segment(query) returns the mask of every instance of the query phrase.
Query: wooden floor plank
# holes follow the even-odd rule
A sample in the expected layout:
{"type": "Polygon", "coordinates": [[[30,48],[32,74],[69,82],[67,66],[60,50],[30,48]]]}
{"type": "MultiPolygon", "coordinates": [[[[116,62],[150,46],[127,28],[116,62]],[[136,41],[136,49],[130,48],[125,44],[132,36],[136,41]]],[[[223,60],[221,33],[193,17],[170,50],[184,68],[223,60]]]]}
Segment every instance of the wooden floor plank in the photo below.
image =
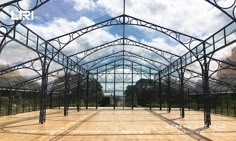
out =
{"type": "Polygon", "coordinates": [[[211,128],[205,128],[203,124],[203,113],[195,111],[186,111],[186,116],[184,119],[180,118],[180,114],[178,110],[174,109],[171,113],[167,113],[166,110],[161,111],[154,109],[151,111],[142,109],[128,110],[117,109],[113,110],[106,108],[97,110],[82,110],[79,112],[70,109],[68,117],[63,117],[63,110],[54,109],[47,111],[47,118],[45,124],[38,124],[38,112],[33,112],[15,115],[0,117],[0,141],[15,141],[48,140],[55,141],[53,140],[71,141],[75,140],[82,141],[105,141],[148,140],[152,140],[154,141],[159,140],[168,141],[166,140],[181,141],[185,140],[188,141],[202,139],[208,140],[231,141],[236,139],[236,118],[217,115],[212,115],[212,124],[211,128]]]}

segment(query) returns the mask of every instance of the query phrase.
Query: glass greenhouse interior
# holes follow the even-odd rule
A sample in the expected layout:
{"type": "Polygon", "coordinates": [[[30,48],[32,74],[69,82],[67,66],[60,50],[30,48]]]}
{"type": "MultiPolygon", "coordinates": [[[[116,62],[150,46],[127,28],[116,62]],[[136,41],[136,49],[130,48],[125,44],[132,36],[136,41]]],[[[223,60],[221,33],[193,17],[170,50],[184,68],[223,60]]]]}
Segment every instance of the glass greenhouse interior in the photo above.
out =
{"type": "Polygon", "coordinates": [[[10,115],[34,111],[39,111],[39,124],[47,121],[46,113],[47,109],[60,108],[64,110],[64,116],[68,115],[69,107],[76,107],[77,111],[81,109],[98,109],[102,107],[112,107],[112,109],[132,109],[143,107],[151,110],[155,108],[162,109],[167,107],[167,112],[171,112],[172,108],[179,108],[180,116],[185,118],[185,110],[195,110],[204,112],[204,124],[209,127],[215,123],[211,121],[211,114],[218,114],[235,117],[236,115],[236,0],[184,0],[172,1],[154,0],[150,1],[144,0],[90,0],[86,1],[76,0],[1,0],[0,5],[0,116],[10,115]]]}

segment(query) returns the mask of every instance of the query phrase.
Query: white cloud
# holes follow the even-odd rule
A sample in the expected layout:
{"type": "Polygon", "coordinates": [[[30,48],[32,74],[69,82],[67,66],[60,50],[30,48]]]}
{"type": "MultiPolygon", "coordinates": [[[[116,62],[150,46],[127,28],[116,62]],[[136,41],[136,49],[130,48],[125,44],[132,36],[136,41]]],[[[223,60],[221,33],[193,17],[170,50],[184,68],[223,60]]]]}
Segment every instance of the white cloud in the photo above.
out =
{"type": "Polygon", "coordinates": [[[5,61],[6,60],[0,59],[0,65],[4,65],[4,66],[9,64],[5,61]]]}
{"type": "MultiPolygon", "coordinates": [[[[222,16],[221,12],[215,8],[213,8],[210,4],[203,0],[195,1],[197,0],[180,0],[176,1],[172,0],[165,1],[161,0],[150,1],[146,0],[127,0],[126,3],[126,13],[129,15],[166,27],[198,37],[203,38],[214,32],[226,23],[225,16],[222,16]]],[[[97,4],[105,9],[107,13],[113,16],[117,16],[122,14],[122,8],[123,0],[98,0],[97,4]]]]}
{"type": "Polygon", "coordinates": [[[118,38],[120,37],[118,35],[114,35],[110,33],[110,32],[103,29],[99,29],[95,31],[93,31],[84,35],[80,37],[74,42],[71,44],[75,44],[73,45],[70,44],[70,46],[74,46],[74,48],[77,48],[77,51],[81,51],[87,49],[100,45],[104,43],[109,42],[118,38]],[[75,45],[76,43],[76,47],[75,45]]]}
{"type": "MultiPolygon", "coordinates": [[[[55,19],[51,22],[44,25],[42,25],[28,24],[27,26],[45,39],[50,39],[69,32],[86,27],[95,23],[87,17],[81,17],[79,20],[75,21],[69,21],[63,18],[55,19]]],[[[110,33],[104,28],[102,29],[98,29],[95,31],[85,34],[69,44],[65,49],[65,50],[68,54],[75,53],[75,51],[79,51],[102,44],[102,43],[110,41],[115,39],[119,35],[114,35],[110,33]]],[[[65,37],[60,40],[60,41],[65,42],[67,42],[69,38],[65,37]]],[[[58,43],[52,42],[56,47],[58,47],[58,43]]]]}
{"type": "MultiPolygon", "coordinates": [[[[74,3],[74,8],[79,11],[86,10],[94,10],[96,7],[96,5],[94,1],[92,0],[72,0],[74,3]]],[[[64,0],[67,2],[72,1],[70,0],[64,0]]]]}
{"type": "Polygon", "coordinates": [[[50,39],[69,32],[94,24],[95,23],[86,17],[81,17],[79,20],[75,21],[69,21],[63,18],[57,18],[47,23],[41,24],[42,25],[34,24],[27,24],[27,26],[45,39],[50,39]]]}
{"type": "Polygon", "coordinates": [[[133,41],[138,41],[138,40],[135,36],[131,35],[127,37],[129,38],[127,39],[135,40],[133,41]]]}
{"type": "Polygon", "coordinates": [[[99,0],[95,3],[99,6],[97,7],[104,8],[106,12],[106,13],[114,17],[115,16],[121,15],[123,11],[123,0],[108,0],[110,1],[104,0],[99,0]]]}
{"type": "Polygon", "coordinates": [[[171,53],[179,55],[184,55],[182,54],[188,50],[181,45],[178,45],[180,44],[174,46],[169,44],[168,43],[164,38],[160,38],[158,37],[153,39],[149,42],[147,42],[143,40],[142,42],[144,42],[144,43],[154,47],[156,47],[160,49],[164,50],[171,53]]]}

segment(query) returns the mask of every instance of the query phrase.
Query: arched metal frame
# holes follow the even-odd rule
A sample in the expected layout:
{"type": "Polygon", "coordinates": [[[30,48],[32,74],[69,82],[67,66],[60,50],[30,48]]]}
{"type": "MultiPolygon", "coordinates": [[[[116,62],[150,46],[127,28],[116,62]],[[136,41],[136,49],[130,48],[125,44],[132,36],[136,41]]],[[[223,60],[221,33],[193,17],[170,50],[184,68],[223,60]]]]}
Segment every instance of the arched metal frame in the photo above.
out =
{"type": "MultiPolygon", "coordinates": [[[[0,12],[5,13],[3,14],[7,15],[10,19],[11,15],[7,13],[4,9],[4,8],[9,7],[9,6],[14,7],[19,11],[33,11],[35,10],[49,1],[50,0],[43,0],[45,1],[39,0],[37,0],[35,4],[36,5],[32,5],[34,6],[28,9],[25,9],[20,6],[20,2],[22,1],[17,0],[13,0],[15,1],[12,1],[5,3],[1,5],[0,6],[0,12]]],[[[2,39],[0,43],[0,54],[2,51],[4,42],[8,35],[9,34],[17,27],[17,25],[21,23],[22,19],[18,20],[16,20],[12,23],[5,23],[1,21],[0,24],[4,26],[0,26],[0,28],[4,28],[6,31],[6,32],[2,39]]]]}
{"type": "MultiPolygon", "coordinates": [[[[115,62],[122,61],[120,60],[124,61],[127,61],[135,63],[142,66],[153,70],[158,71],[157,69],[149,67],[149,66],[139,63],[136,61],[131,60],[124,58],[119,58],[121,59],[117,59],[111,62],[97,66],[90,69],[90,71],[94,70],[98,68],[100,68],[107,65],[111,64],[115,62]]],[[[123,64],[121,65],[125,65],[127,64],[123,64]]]]}
{"type": "Polygon", "coordinates": [[[230,2],[232,2],[231,4],[226,6],[222,6],[217,0],[204,0],[207,2],[218,9],[230,18],[236,22],[236,1],[234,0],[230,2]]]}
{"type": "Polygon", "coordinates": [[[142,60],[146,62],[154,67],[155,67],[155,69],[159,70],[159,69],[157,65],[155,65],[155,63],[161,65],[159,64],[163,65],[167,65],[161,62],[150,59],[146,57],[144,57],[135,53],[134,53],[124,50],[121,51],[115,52],[105,56],[103,56],[94,60],[89,61],[82,64],[80,65],[82,66],[87,65],[93,63],[88,69],[89,70],[91,69],[96,65],[103,62],[104,61],[114,57],[129,57],[133,58],[133,57],[137,59],[142,60]]]}
{"type": "MultiPolygon", "coordinates": [[[[22,24],[21,25],[21,20],[15,22],[11,24],[4,23],[4,21],[0,22],[0,34],[1,42],[0,46],[2,50],[6,43],[10,41],[14,41],[36,52],[39,57],[5,69],[0,71],[2,75],[17,70],[25,68],[37,71],[37,72],[42,71],[39,76],[21,83],[18,85],[22,85],[42,79],[40,101],[40,123],[44,123],[46,114],[45,99],[47,92],[48,76],[52,73],[64,70],[65,74],[65,99],[68,94],[69,85],[68,80],[72,72],[82,75],[85,79],[89,79],[90,75],[89,71],[83,68],[83,65],[88,64],[92,62],[101,63],[105,60],[109,59],[109,57],[100,60],[100,62],[96,62],[95,60],[79,65],[78,60],[74,61],[72,57],[78,54],[84,54],[84,58],[95,52],[104,48],[116,45],[130,45],[146,49],[158,54],[169,62],[171,64],[162,64],[166,67],[155,75],[155,80],[159,82],[159,87],[161,88],[162,80],[166,80],[167,86],[171,87],[172,84],[170,80],[172,77],[176,77],[176,81],[179,81],[179,93],[183,96],[181,108],[181,114],[184,118],[185,98],[185,84],[191,79],[197,77],[202,77],[203,82],[202,84],[203,94],[206,94],[205,101],[209,100],[211,91],[209,84],[210,81],[215,81],[223,85],[228,86],[234,91],[235,86],[230,85],[229,83],[223,82],[212,77],[214,73],[224,69],[235,69],[236,65],[232,62],[219,60],[212,57],[216,52],[233,44],[236,43],[236,40],[228,37],[236,33],[236,29],[230,30],[235,27],[236,19],[236,0],[234,0],[230,6],[224,7],[219,4],[216,0],[205,0],[205,1],[218,9],[228,16],[232,21],[224,27],[208,38],[204,40],[170,29],[133,17],[125,14],[125,2],[124,5],[124,11],[122,15],[110,19],[82,29],[54,38],[47,41],[22,24]],[[160,32],[178,42],[188,49],[187,53],[180,57],[165,51],[145,45],[141,43],[125,38],[125,25],[132,25],[146,27],[160,32]],[[101,28],[116,25],[123,25],[123,38],[87,50],[68,56],[62,53],[62,49],[79,37],[87,33],[95,30],[101,28]],[[186,67],[196,62],[199,62],[202,72],[200,73],[189,70],[186,67]],[[63,66],[63,68],[52,72],[48,72],[50,64],[53,61],[63,66]],[[217,62],[218,66],[222,66],[212,71],[209,66],[212,61],[217,62]],[[33,65],[37,60],[40,60],[42,67],[40,70],[34,68],[33,65]],[[190,72],[195,74],[185,79],[185,72],[190,72]],[[195,40],[199,43],[196,47],[192,48],[191,45],[195,40]],[[51,42],[57,42],[59,45],[59,49],[52,45],[51,42]],[[20,33],[17,27],[20,27],[27,32],[20,33]],[[27,40],[23,41],[15,36],[18,35],[27,40]],[[64,37],[68,37],[68,41],[64,42],[63,43],[64,37]],[[178,57],[174,62],[170,59],[174,57],[178,57]],[[164,54],[172,55],[167,59],[164,54]],[[177,77],[172,74],[179,73],[177,77]],[[220,64],[226,64],[226,67],[220,64]],[[222,45],[222,40],[224,41],[222,45]]],[[[206,101],[205,103],[204,110],[204,124],[209,127],[211,123],[210,112],[211,108],[206,101]]],[[[18,1],[16,0],[11,2],[0,5],[0,11],[4,13],[8,16],[10,16],[3,8],[10,5],[20,10],[24,10],[19,5],[18,1]]],[[[146,58],[132,53],[131,57],[136,57],[145,61],[151,64],[157,63],[161,63],[150,58],[146,58]]],[[[31,10],[31,12],[50,0],[42,1],[38,0],[36,4],[31,10]]],[[[68,107],[65,103],[64,108],[64,115],[66,116],[68,111],[68,107]]],[[[160,110],[162,105],[161,97],[162,93],[160,88],[159,94],[160,104],[160,110]]],[[[125,54],[123,49],[123,61],[127,59],[128,61],[134,62],[124,57],[128,55],[125,54]]],[[[101,65],[97,67],[91,67],[91,71],[95,68],[102,67],[101,65]]],[[[171,107],[169,103],[168,111],[170,112],[171,107]]],[[[120,61],[119,59],[112,62],[120,61]]],[[[123,68],[126,66],[123,63],[123,68]]]]}
{"type": "Polygon", "coordinates": [[[83,57],[81,58],[77,58],[78,62],[77,64],[79,63],[87,57],[100,50],[116,46],[121,45],[127,45],[136,47],[140,47],[141,48],[152,52],[156,54],[162,58],[169,63],[176,57],[181,57],[177,55],[154,47],[138,42],[127,38],[122,38],[120,39],[119,39],[103,44],[86,50],[75,53],[69,56],[70,57],[76,56],[79,55],[83,55],[83,57]],[[168,56],[168,57],[166,56],[167,54],[168,56]]]}
{"type": "Polygon", "coordinates": [[[92,25],[88,27],[84,28],[65,34],[48,40],[48,42],[53,42],[57,44],[58,44],[59,50],[60,51],[76,39],[80,37],[85,34],[95,30],[109,26],[120,25],[133,25],[140,26],[152,29],[164,34],[165,35],[171,38],[179,43],[185,47],[190,51],[191,45],[194,41],[202,42],[203,40],[180,32],[157,25],[153,24],[154,23],[147,22],[137,18],[123,14],[114,18],[92,25]],[[67,38],[68,41],[61,41],[66,38],[67,38]]]}

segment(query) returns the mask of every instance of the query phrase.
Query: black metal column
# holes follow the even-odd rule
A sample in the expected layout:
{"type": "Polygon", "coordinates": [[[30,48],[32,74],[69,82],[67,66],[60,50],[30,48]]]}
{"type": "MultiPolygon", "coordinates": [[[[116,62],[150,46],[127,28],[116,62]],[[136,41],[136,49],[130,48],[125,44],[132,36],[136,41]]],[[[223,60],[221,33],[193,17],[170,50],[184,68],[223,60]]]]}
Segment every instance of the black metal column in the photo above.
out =
{"type": "MultiPolygon", "coordinates": [[[[23,114],[25,111],[25,88],[22,95],[23,102],[23,106],[22,104],[23,108],[22,106],[23,110],[23,114]]],[[[46,106],[45,104],[45,108],[46,110],[46,106]]]]}
{"type": "MultiPolygon", "coordinates": [[[[40,112],[39,119],[39,123],[43,124],[45,122],[46,118],[46,100],[47,90],[47,86],[48,78],[46,70],[43,70],[42,81],[41,87],[40,100],[40,112]]],[[[23,111],[24,109],[24,102],[23,104],[23,111]]],[[[24,93],[23,94],[24,96],[24,93]]]]}
{"type": "MultiPolygon", "coordinates": [[[[220,112],[221,110],[221,116],[223,113],[223,100],[220,101],[221,103],[220,107],[221,105],[220,110],[221,108],[220,112]]],[[[221,99],[223,96],[221,95],[223,95],[220,89],[220,95],[221,99]]]]}
{"type": "Polygon", "coordinates": [[[86,109],[88,109],[89,99],[88,101],[89,96],[88,98],[89,92],[89,72],[87,72],[86,81],[86,109]]]}
{"type": "MultiPolygon", "coordinates": [[[[46,98],[47,94],[48,80],[48,72],[47,57],[45,56],[44,56],[42,61],[41,59],[42,65],[42,79],[41,86],[40,101],[40,108],[39,119],[39,123],[42,124],[45,122],[46,118],[46,98]]],[[[46,43],[45,50],[45,54],[47,54],[47,45],[46,43]]],[[[23,108],[24,110],[24,107],[23,108]]]]}
{"type": "MultiPolygon", "coordinates": [[[[35,91],[33,95],[33,111],[36,111],[37,107],[37,89],[35,89],[35,91]]],[[[18,96],[17,98],[17,105],[18,105],[18,96]]],[[[18,106],[17,106],[17,107],[18,107],[18,106]]]]}
{"type": "MultiPolygon", "coordinates": [[[[31,94],[33,93],[29,93],[28,96],[28,100],[29,104],[28,106],[28,110],[30,113],[31,101],[31,94]]],[[[31,92],[32,92],[32,91],[31,90],[31,92]]]]}
{"type": "MultiPolygon", "coordinates": [[[[16,106],[16,114],[18,114],[18,107],[19,107],[19,96],[18,95],[17,89],[15,90],[15,99],[16,99],[16,104],[17,106],[16,106]]],[[[35,101],[36,97],[34,96],[34,101],[35,101]]],[[[35,111],[35,107],[34,107],[34,111],[35,111]]],[[[35,105],[34,106],[35,106],[35,105]]]]}
{"type": "Polygon", "coordinates": [[[202,79],[203,93],[205,98],[204,99],[204,123],[208,128],[211,124],[211,108],[210,104],[211,102],[210,98],[209,83],[209,64],[207,60],[207,56],[206,51],[205,43],[203,43],[203,57],[204,61],[203,59],[202,72],[202,79]]]}
{"type": "Polygon", "coordinates": [[[65,75],[64,82],[65,80],[64,85],[65,85],[64,96],[64,116],[67,116],[68,114],[69,105],[69,101],[70,87],[69,76],[70,78],[68,67],[68,59],[67,62],[67,67],[65,69],[65,75]]]}
{"type": "Polygon", "coordinates": [[[59,110],[61,107],[61,99],[62,101],[61,97],[62,93],[62,89],[60,88],[59,103],[58,104],[59,110]]]}
{"type": "Polygon", "coordinates": [[[97,80],[96,85],[96,109],[98,109],[98,69],[97,67],[96,80],[97,80]]]}
{"type": "Polygon", "coordinates": [[[0,92],[0,117],[2,114],[2,109],[1,111],[2,107],[2,89],[0,92]]]}
{"type": "Polygon", "coordinates": [[[131,79],[132,83],[132,103],[131,107],[133,111],[134,107],[134,93],[133,82],[133,62],[130,63],[132,63],[131,65],[132,73],[131,71],[132,75],[131,73],[132,77],[131,75],[132,79],[132,81],[131,79]]]}
{"type": "Polygon", "coordinates": [[[8,93],[8,115],[11,115],[12,113],[12,98],[11,94],[12,90],[10,89],[8,93]]]}
{"type": "Polygon", "coordinates": [[[226,104],[227,116],[229,116],[229,95],[227,89],[226,91],[226,104]]]}
{"type": "Polygon", "coordinates": [[[197,92],[196,100],[197,108],[198,112],[200,109],[199,96],[199,92],[197,92]]]}
{"type": "Polygon", "coordinates": [[[49,106],[51,110],[52,108],[52,98],[53,92],[51,92],[50,95],[50,103],[49,106]]]}
{"type": "MultiPolygon", "coordinates": [[[[28,101],[28,110],[30,113],[31,101],[31,93],[29,92],[27,97],[28,101]]],[[[30,91],[31,91],[31,90],[30,89],[30,91]]]]}
{"type": "MultiPolygon", "coordinates": [[[[125,90],[124,86],[125,88],[124,83],[125,83],[124,80],[125,79],[124,74],[124,57],[123,60],[123,110],[125,106],[125,99],[126,99],[124,95],[124,88],[125,90]]],[[[123,49],[123,57],[124,55],[124,48],[123,49]]],[[[122,46],[124,47],[124,45],[122,46]]]]}
{"type": "Polygon", "coordinates": [[[77,111],[78,113],[80,110],[80,97],[81,93],[80,88],[80,76],[78,76],[77,87],[77,94],[75,95],[77,95],[76,99],[77,111]]]}
{"type": "Polygon", "coordinates": [[[107,64],[105,67],[105,94],[107,91],[107,64]]]}
{"type": "Polygon", "coordinates": [[[170,100],[171,96],[171,91],[170,82],[171,82],[170,78],[170,74],[168,74],[167,79],[167,112],[170,113],[171,111],[171,104],[170,100]]]}
{"type": "Polygon", "coordinates": [[[159,71],[158,75],[159,73],[159,100],[160,110],[162,110],[162,85],[161,82],[162,84],[161,79],[161,75],[159,71]]]}
{"type": "Polygon", "coordinates": [[[187,93],[188,91],[188,96],[187,101],[188,99],[188,108],[190,111],[190,96],[189,87],[188,89],[187,93]]]}
{"type": "Polygon", "coordinates": [[[152,110],[152,87],[151,74],[151,70],[149,67],[149,86],[148,84],[149,88],[148,86],[149,100],[149,110],[152,110]]]}
{"type": "Polygon", "coordinates": [[[184,110],[185,106],[185,100],[184,85],[184,70],[182,66],[183,64],[182,63],[182,59],[181,61],[181,65],[179,77],[180,81],[179,79],[180,83],[179,88],[179,93],[181,97],[180,106],[180,115],[183,119],[185,116],[185,108],[184,110]]]}
{"type": "MultiPolygon", "coordinates": [[[[116,107],[116,93],[115,95],[116,91],[115,93],[116,89],[115,82],[116,78],[116,74],[115,69],[114,70],[114,86],[113,99],[113,109],[117,108],[116,107]]],[[[116,63],[114,61],[114,68],[115,68],[116,63]]]]}
{"type": "Polygon", "coordinates": [[[217,95],[216,91],[214,91],[215,100],[214,103],[214,107],[215,111],[214,109],[215,115],[217,112],[217,106],[218,94],[217,95]]]}

